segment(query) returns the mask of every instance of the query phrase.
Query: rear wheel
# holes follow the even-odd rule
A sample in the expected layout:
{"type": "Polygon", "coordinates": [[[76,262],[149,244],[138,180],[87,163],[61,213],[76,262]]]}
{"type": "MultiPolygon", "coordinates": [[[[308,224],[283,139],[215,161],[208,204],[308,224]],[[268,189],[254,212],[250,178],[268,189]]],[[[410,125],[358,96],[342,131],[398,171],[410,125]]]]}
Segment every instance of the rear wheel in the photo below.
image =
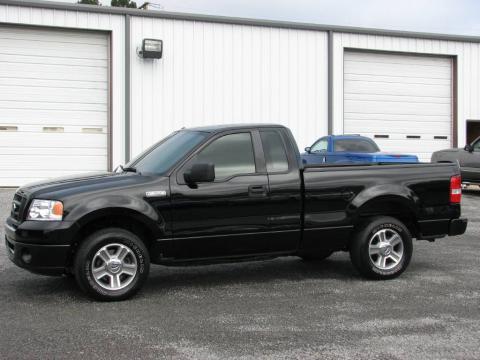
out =
{"type": "Polygon", "coordinates": [[[80,246],[75,257],[74,271],[75,277],[80,287],[91,296],[100,300],[124,300],[134,295],[141,287],[148,276],[149,268],[149,254],[143,242],[134,234],[123,229],[115,228],[108,228],[96,232],[89,236],[80,246]]]}
{"type": "Polygon", "coordinates": [[[391,217],[378,217],[371,219],[359,230],[354,238],[350,247],[350,255],[352,262],[355,267],[363,276],[373,279],[391,279],[400,275],[408,266],[410,262],[413,248],[411,235],[408,229],[403,223],[396,219],[391,217]]]}

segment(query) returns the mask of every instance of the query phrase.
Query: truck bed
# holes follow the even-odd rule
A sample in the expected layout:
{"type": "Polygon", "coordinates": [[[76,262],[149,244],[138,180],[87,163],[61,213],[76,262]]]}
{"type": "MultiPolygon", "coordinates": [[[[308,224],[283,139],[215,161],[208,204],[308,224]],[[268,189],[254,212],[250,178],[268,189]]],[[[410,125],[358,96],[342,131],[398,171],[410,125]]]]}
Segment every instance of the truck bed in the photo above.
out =
{"type": "Polygon", "coordinates": [[[389,214],[395,214],[409,224],[413,236],[419,238],[427,238],[435,235],[448,233],[449,219],[460,216],[460,206],[450,206],[449,196],[450,178],[460,173],[457,164],[438,164],[420,163],[418,164],[395,164],[307,165],[301,170],[304,193],[304,227],[303,246],[311,248],[320,247],[328,247],[337,250],[345,246],[349,239],[356,224],[360,223],[363,217],[382,215],[382,211],[389,214]]]}

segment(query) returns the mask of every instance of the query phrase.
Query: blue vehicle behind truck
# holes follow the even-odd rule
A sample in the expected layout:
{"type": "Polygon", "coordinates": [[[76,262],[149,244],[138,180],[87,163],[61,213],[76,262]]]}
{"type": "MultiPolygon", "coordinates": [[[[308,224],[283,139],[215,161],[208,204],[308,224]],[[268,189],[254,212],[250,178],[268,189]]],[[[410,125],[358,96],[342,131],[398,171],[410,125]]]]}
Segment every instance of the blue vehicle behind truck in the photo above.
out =
{"type": "Polygon", "coordinates": [[[318,139],[312,146],[305,148],[305,153],[301,154],[302,160],[304,164],[319,164],[326,163],[330,164],[335,163],[343,164],[366,163],[419,163],[418,157],[414,155],[397,154],[381,152],[377,144],[370,138],[358,135],[329,135],[318,139]]]}

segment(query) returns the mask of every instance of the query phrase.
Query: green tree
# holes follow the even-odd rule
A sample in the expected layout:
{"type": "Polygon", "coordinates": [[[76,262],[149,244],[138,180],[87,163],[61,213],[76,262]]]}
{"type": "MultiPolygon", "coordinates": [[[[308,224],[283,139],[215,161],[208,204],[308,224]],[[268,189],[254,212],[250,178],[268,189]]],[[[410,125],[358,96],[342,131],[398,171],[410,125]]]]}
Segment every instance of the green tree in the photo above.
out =
{"type": "Polygon", "coordinates": [[[100,5],[98,0],[78,0],[79,5],[80,4],[95,5],[100,5]]]}
{"type": "Polygon", "coordinates": [[[111,6],[114,7],[118,7],[133,8],[137,8],[137,6],[136,2],[128,0],[111,0],[111,6]]]}

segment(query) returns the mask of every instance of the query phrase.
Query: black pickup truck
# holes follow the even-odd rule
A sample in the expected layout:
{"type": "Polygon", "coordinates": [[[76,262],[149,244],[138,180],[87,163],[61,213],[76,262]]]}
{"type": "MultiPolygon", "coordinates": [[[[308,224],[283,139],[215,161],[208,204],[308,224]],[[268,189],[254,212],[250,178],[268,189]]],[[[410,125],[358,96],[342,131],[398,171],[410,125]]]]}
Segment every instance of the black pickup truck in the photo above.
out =
{"type": "Polygon", "coordinates": [[[406,269],[412,256],[412,238],[428,240],[465,233],[467,220],[460,218],[461,180],[458,166],[453,164],[372,164],[303,166],[291,131],[280,125],[226,125],[179,130],[146,151],[133,161],[114,172],[30,184],[19,189],[14,196],[11,215],[6,221],[6,247],[10,258],[14,263],[35,273],[74,276],[81,288],[95,298],[105,300],[121,300],[133,295],[143,284],[149,271],[150,264],[181,265],[274,258],[280,256],[298,256],[308,261],[322,260],[336,251],[349,251],[354,266],[365,278],[388,279],[396,277],[406,269]]]}

